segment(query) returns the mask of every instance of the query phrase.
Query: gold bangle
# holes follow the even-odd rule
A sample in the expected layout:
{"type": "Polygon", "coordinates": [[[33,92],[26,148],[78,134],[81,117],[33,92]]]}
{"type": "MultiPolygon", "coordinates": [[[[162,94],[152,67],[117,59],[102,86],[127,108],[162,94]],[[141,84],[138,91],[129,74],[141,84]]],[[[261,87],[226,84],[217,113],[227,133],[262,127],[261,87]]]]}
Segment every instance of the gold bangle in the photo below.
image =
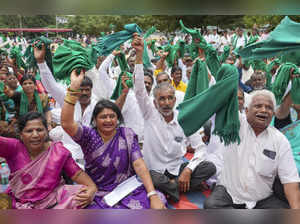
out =
{"type": "Polygon", "coordinates": [[[65,102],[73,106],[74,106],[76,105],[70,102],[65,99],[64,98],[64,102],[65,102]]]}
{"type": "Polygon", "coordinates": [[[65,95],[65,100],[66,100],[71,103],[75,105],[78,99],[78,96],[74,95],[71,95],[67,93],[66,97],[65,95]]]}
{"type": "Polygon", "coordinates": [[[80,89],[76,90],[72,89],[69,87],[67,90],[71,92],[73,92],[80,93],[80,89]]]}

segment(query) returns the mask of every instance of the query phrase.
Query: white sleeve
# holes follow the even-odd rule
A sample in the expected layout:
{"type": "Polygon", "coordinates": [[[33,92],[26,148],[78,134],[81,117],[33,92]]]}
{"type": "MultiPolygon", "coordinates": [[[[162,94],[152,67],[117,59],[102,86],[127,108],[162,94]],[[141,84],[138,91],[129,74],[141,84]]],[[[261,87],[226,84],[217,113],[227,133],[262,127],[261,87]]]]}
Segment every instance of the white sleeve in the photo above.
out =
{"type": "Polygon", "coordinates": [[[295,161],[293,156],[292,151],[290,144],[287,139],[283,136],[282,136],[284,139],[280,141],[280,149],[278,150],[279,154],[278,165],[278,175],[282,184],[293,183],[295,183],[300,182],[299,176],[295,161]]]}
{"type": "Polygon", "coordinates": [[[111,79],[108,73],[107,74],[108,69],[110,66],[115,56],[112,54],[110,54],[102,63],[99,68],[100,81],[106,86],[107,94],[109,97],[111,96],[116,85],[116,84],[115,80],[111,79]]]}
{"type": "Polygon", "coordinates": [[[187,166],[189,168],[193,171],[199,164],[200,163],[205,160],[206,153],[207,147],[203,142],[201,136],[197,131],[196,133],[192,135],[187,138],[190,143],[191,143],[191,147],[195,149],[194,155],[187,166]]]}
{"type": "Polygon", "coordinates": [[[46,63],[46,62],[38,64],[38,65],[40,72],[41,79],[42,83],[46,90],[56,101],[60,106],[61,108],[63,105],[65,96],[65,92],[66,90],[64,86],[56,82],[56,81],[46,63]]]}
{"type": "Polygon", "coordinates": [[[143,65],[141,64],[136,64],[134,70],[135,81],[134,84],[134,90],[136,98],[142,113],[143,118],[146,120],[147,120],[152,117],[151,116],[155,109],[153,104],[148,94],[147,93],[144,82],[144,76],[143,65]]]}

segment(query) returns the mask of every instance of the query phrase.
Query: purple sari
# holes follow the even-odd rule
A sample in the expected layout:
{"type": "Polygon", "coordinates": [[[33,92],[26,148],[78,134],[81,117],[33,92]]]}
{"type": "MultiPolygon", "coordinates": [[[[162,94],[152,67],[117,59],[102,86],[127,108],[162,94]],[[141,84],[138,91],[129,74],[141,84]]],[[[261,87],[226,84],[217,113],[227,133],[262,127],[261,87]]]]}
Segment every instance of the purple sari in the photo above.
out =
{"type": "Polygon", "coordinates": [[[109,193],[118,185],[130,177],[136,174],[132,165],[134,161],[142,157],[138,142],[137,135],[129,128],[121,127],[117,128],[116,135],[108,142],[104,143],[101,137],[96,130],[85,126],[79,126],[77,134],[73,139],[80,145],[83,151],[85,160],[86,162],[85,171],[93,180],[96,184],[98,188],[94,201],[88,208],[90,209],[109,208],[138,209],[143,209],[150,208],[150,202],[147,197],[147,193],[144,185],[140,186],[112,207],[109,206],[104,202],[103,197],[109,193]]]}

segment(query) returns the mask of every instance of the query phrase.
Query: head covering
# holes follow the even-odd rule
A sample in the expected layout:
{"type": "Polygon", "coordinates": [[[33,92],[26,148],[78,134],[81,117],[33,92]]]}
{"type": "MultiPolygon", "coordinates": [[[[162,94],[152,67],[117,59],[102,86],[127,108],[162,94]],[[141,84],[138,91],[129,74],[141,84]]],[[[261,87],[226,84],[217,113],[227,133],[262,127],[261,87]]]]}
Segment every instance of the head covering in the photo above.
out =
{"type": "Polygon", "coordinates": [[[237,96],[239,75],[236,67],[228,64],[223,64],[217,74],[216,84],[195,96],[182,102],[178,108],[179,110],[178,121],[182,128],[186,136],[190,136],[200,129],[207,120],[216,112],[215,127],[214,134],[219,135],[221,141],[224,141],[225,145],[236,142],[240,143],[239,132],[240,124],[238,114],[238,101],[237,96]],[[196,117],[198,119],[191,119],[196,117]]]}
{"type": "MultiPolygon", "coordinates": [[[[28,112],[29,104],[28,98],[26,94],[25,94],[23,90],[21,92],[20,108],[19,115],[21,116],[27,113],[28,112]]],[[[41,113],[43,113],[43,109],[41,100],[39,95],[37,91],[34,91],[34,99],[36,103],[37,107],[37,111],[41,113]]]]}

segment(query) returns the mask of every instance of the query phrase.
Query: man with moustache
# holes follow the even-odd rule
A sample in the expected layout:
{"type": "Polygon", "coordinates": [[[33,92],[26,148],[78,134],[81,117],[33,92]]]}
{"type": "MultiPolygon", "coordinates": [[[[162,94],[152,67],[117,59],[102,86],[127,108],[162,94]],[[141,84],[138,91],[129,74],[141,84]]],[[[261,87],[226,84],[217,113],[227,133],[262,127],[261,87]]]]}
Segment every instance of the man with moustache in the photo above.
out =
{"type": "Polygon", "coordinates": [[[246,109],[246,116],[240,114],[240,128],[239,135],[241,140],[240,144],[235,143],[225,147],[223,155],[224,165],[221,173],[220,182],[214,189],[211,195],[205,202],[204,207],[208,209],[217,208],[254,208],[259,209],[296,208],[300,208],[299,174],[291,150],[290,144],[285,136],[274,127],[269,126],[273,116],[276,104],[276,101],[273,93],[267,90],[257,90],[252,93],[246,109]],[[283,186],[285,196],[287,201],[283,200],[275,193],[272,187],[277,174],[283,186]]]}
{"type": "Polygon", "coordinates": [[[173,110],[176,100],[174,87],[168,82],[163,82],[155,87],[153,91],[154,97],[154,102],[151,102],[151,98],[147,93],[144,83],[143,60],[143,51],[144,47],[142,38],[135,34],[132,44],[136,51],[136,60],[134,73],[135,77],[134,89],[137,101],[140,107],[145,123],[143,152],[145,161],[150,172],[155,188],[161,191],[170,197],[176,203],[179,199],[179,192],[198,191],[202,190],[202,183],[214,174],[216,169],[212,163],[205,161],[206,147],[202,140],[200,135],[196,134],[189,137],[185,136],[183,131],[177,120],[177,112],[173,110]],[[195,149],[194,157],[188,162],[184,163],[182,159],[186,152],[189,144],[195,149]]]}

